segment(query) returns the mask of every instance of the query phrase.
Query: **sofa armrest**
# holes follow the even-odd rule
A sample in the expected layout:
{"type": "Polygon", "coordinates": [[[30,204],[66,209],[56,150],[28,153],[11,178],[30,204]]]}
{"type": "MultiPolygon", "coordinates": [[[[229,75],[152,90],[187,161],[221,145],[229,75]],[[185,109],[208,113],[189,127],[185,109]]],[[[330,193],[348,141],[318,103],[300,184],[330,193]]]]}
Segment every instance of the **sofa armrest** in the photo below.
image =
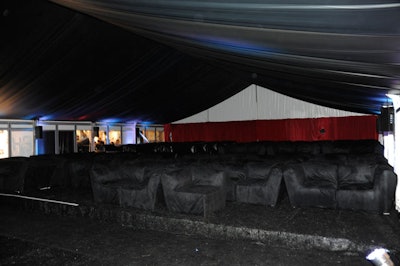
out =
{"type": "Polygon", "coordinates": [[[369,188],[365,187],[361,187],[360,189],[339,189],[336,196],[339,208],[377,212],[385,214],[390,212],[393,207],[397,179],[396,175],[390,167],[386,165],[377,165],[373,173],[372,182],[371,186],[369,188]]]}
{"type": "Polygon", "coordinates": [[[284,170],[283,174],[285,183],[288,187],[295,187],[304,186],[305,176],[305,174],[303,168],[298,164],[294,164],[287,166],[284,170]]]}
{"type": "Polygon", "coordinates": [[[220,187],[226,188],[226,172],[224,171],[220,168],[212,164],[207,164],[209,165],[197,166],[199,165],[194,165],[190,166],[191,175],[192,177],[192,182],[197,185],[202,185],[220,187]]]}
{"type": "Polygon", "coordinates": [[[219,171],[212,175],[213,178],[212,181],[210,185],[220,187],[226,187],[226,173],[222,171],[219,171]]]}
{"type": "MultiPolygon", "coordinates": [[[[270,172],[268,176],[268,178],[266,184],[267,187],[276,187],[280,189],[281,181],[282,183],[282,178],[283,174],[281,168],[277,167],[274,167],[270,172]]],[[[278,190],[277,192],[279,192],[278,190]]]]}
{"type": "Polygon", "coordinates": [[[272,179],[276,179],[281,178],[283,173],[282,172],[281,168],[277,167],[273,167],[275,168],[272,168],[268,176],[268,180],[272,179]]]}
{"type": "Polygon", "coordinates": [[[332,187],[320,186],[306,186],[305,183],[306,174],[303,168],[300,164],[288,165],[284,171],[284,179],[288,194],[290,202],[293,207],[315,207],[332,208],[336,208],[337,204],[336,197],[336,188],[332,187]]]}
{"type": "Polygon", "coordinates": [[[397,176],[394,172],[393,170],[388,167],[384,166],[379,166],[375,169],[373,183],[374,190],[377,189],[381,190],[382,189],[386,191],[384,192],[388,192],[395,189],[397,182],[397,176]]]}
{"type": "Polygon", "coordinates": [[[147,186],[150,188],[155,189],[157,189],[158,185],[159,185],[160,181],[163,171],[163,169],[155,169],[148,172],[144,172],[148,175],[148,182],[147,186]]]}
{"type": "Polygon", "coordinates": [[[173,191],[178,188],[186,186],[192,183],[190,172],[185,168],[180,168],[182,169],[169,169],[163,172],[161,178],[161,180],[164,192],[168,193],[173,191]]]}
{"type": "Polygon", "coordinates": [[[92,185],[95,184],[103,184],[120,178],[115,175],[116,174],[111,172],[109,167],[107,164],[96,162],[91,167],[89,172],[90,178],[92,185]]]}
{"type": "Polygon", "coordinates": [[[392,207],[395,196],[395,192],[397,181],[397,176],[391,168],[383,166],[378,166],[375,171],[374,176],[374,183],[373,190],[380,196],[381,200],[380,204],[383,211],[385,213],[389,212],[391,207],[392,207]]]}

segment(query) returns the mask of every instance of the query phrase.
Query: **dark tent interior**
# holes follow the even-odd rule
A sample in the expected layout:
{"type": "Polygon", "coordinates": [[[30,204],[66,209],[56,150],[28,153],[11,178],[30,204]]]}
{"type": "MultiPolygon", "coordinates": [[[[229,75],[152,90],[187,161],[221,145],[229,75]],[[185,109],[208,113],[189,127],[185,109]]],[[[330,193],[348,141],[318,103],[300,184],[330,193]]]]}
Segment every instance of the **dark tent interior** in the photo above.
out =
{"type": "Polygon", "coordinates": [[[0,265],[369,265],[366,254],[381,246],[385,248],[378,258],[368,257],[371,262],[391,258],[400,266],[400,184],[397,177],[399,132],[394,129],[400,96],[400,2],[392,0],[1,0],[0,5],[0,212],[0,265]],[[207,111],[235,95],[248,92],[247,105],[233,104],[219,113],[250,112],[250,119],[213,119],[207,111]],[[308,113],[293,106],[295,98],[307,102],[308,113]],[[333,112],[312,116],[319,111],[308,102],[333,112]],[[293,97],[285,103],[270,93],[293,97]],[[275,117],[287,109],[293,112],[293,116],[275,117]],[[186,119],[205,112],[205,120],[186,119]],[[270,110],[277,110],[268,117],[260,116],[270,110]]]}
{"type": "Polygon", "coordinates": [[[390,91],[399,90],[400,74],[400,4],[389,1],[282,1],[243,0],[239,1],[79,1],[5,0],[0,3],[0,24],[2,35],[0,45],[0,91],[1,103],[0,118],[23,119],[109,121],[121,122],[134,121],[149,121],[153,123],[168,123],[194,114],[210,107],[246,88],[250,84],[256,84],[292,97],[334,108],[371,114],[380,113],[380,107],[388,101],[386,94],[390,91]]]}

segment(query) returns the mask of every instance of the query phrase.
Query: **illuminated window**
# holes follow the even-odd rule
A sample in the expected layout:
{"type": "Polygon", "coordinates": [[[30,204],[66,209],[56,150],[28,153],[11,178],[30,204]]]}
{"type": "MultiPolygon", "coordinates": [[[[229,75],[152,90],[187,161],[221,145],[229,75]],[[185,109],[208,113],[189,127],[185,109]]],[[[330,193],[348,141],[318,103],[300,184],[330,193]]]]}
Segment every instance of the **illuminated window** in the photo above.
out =
{"type": "Polygon", "coordinates": [[[149,142],[156,142],[155,133],[155,128],[153,127],[146,127],[144,133],[144,134],[149,142]]]}
{"type": "Polygon", "coordinates": [[[12,130],[11,133],[11,153],[13,157],[18,156],[30,157],[33,153],[34,148],[33,143],[33,131],[31,130],[12,130]]]}
{"type": "Polygon", "coordinates": [[[162,127],[157,127],[156,130],[156,142],[165,142],[164,132],[164,128],[162,127]]]}
{"type": "Polygon", "coordinates": [[[110,144],[119,145],[121,144],[121,132],[120,127],[110,127],[109,130],[109,142],[110,144]]]}
{"type": "Polygon", "coordinates": [[[105,127],[100,127],[98,139],[98,142],[102,144],[106,144],[107,142],[107,128],[105,127]]]}
{"type": "Polygon", "coordinates": [[[122,136],[123,144],[134,144],[135,142],[135,126],[130,126],[132,127],[124,127],[122,132],[122,136]]]}
{"type": "Polygon", "coordinates": [[[8,145],[9,147],[8,136],[8,130],[0,130],[0,158],[5,158],[9,157],[9,150],[8,145]]]}
{"type": "Polygon", "coordinates": [[[86,152],[90,152],[91,150],[91,144],[92,134],[91,130],[82,130],[78,129],[77,131],[76,129],[76,139],[78,150],[79,153],[86,152]]]}
{"type": "Polygon", "coordinates": [[[138,140],[138,143],[143,143],[148,142],[152,143],[153,142],[163,142],[165,141],[164,134],[164,130],[163,126],[159,126],[154,125],[150,126],[143,126],[139,127],[139,132],[138,130],[139,136],[137,136],[138,140]],[[139,135],[142,134],[145,138],[139,135]]]}

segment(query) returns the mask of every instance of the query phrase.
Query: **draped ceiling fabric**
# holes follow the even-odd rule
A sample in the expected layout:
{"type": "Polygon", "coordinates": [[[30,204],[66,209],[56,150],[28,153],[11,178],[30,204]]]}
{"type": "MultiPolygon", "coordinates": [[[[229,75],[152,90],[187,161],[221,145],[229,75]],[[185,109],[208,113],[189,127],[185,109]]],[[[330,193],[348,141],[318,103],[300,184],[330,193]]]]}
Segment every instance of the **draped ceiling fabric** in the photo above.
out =
{"type": "Polygon", "coordinates": [[[366,113],[379,113],[380,107],[389,100],[385,95],[392,90],[400,91],[400,3],[388,0],[285,0],[281,1],[259,0],[214,1],[164,0],[56,0],[50,2],[37,0],[5,0],[0,5],[2,14],[0,28],[3,35],[0,44],[0,118],[25,118],[42,116],[57,120],[103,120],[110,119],[115,121],[146,120],[156,123],[167,123],[192,115],[208,108],[235,94],[253,83],[302,100],[344,110],[366,113]]]}

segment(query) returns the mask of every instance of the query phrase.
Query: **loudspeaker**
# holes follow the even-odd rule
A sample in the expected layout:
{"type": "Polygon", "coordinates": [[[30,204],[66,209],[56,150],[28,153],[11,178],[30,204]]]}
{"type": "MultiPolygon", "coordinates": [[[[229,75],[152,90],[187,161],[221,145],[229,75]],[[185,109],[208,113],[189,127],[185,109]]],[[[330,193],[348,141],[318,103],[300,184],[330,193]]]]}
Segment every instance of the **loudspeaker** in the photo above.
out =
{"type": "Polygon", "coordinates": [[[93,127],[93,134],[94,136],[92,137],[99,137],[99,127],[93,127]]]}
{"type": "Polygon", "coordinates": [[[394,131],[394,108],[392,107],[382,107],[381,109],[381,113],[378,118],[378,131],[381,132],[390,132],[394,131]]]}
{"type": "Polygon", "coordinates": [[[35,126],[35,138],[38,139],[42,139],[43,137],[43,127],[41,126],[35,126]]]}

